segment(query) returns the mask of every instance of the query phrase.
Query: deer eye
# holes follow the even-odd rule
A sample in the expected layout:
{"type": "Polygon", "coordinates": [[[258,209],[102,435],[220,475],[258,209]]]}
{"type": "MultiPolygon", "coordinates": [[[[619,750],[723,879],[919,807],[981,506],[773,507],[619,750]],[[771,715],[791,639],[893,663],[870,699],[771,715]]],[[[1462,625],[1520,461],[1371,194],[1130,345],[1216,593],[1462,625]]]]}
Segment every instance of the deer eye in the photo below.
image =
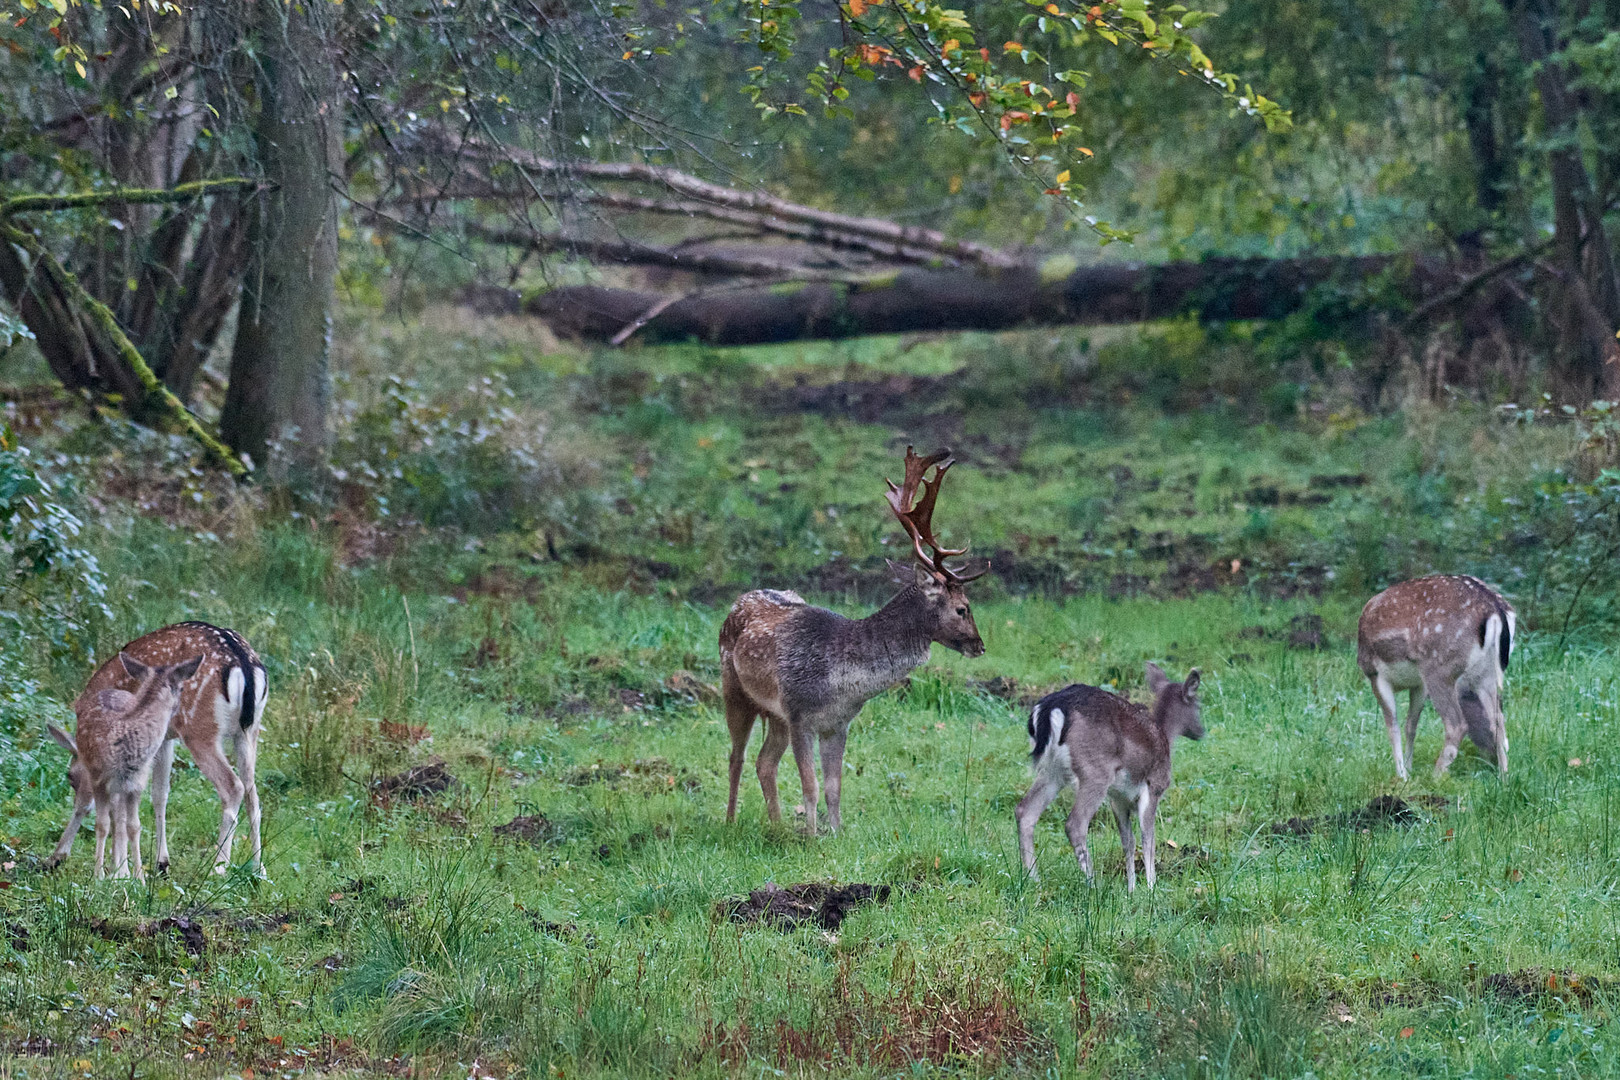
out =
{"type": "Polygon", "coordinates": [[[956,610],[956,615],[960,617],[965,617],[967,614],[967,607],[958,607],[956,610]]]}

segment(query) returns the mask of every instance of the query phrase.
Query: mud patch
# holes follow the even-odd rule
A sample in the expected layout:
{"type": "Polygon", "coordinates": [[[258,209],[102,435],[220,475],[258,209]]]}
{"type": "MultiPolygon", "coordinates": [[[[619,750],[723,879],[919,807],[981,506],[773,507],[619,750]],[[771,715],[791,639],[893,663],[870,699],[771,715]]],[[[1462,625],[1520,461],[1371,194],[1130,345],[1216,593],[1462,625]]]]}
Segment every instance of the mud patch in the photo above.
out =
{"type": "Polygon", "coordinates": [[[414,802],[442,793],[460,781],[448,771],[442,759],[435,759],[427,763],[413,767],[405,772],[377,780],[372,785],[373,799],[384,803],[396,800],[414,802]]]}
{"type": "Polygon", "coordinates": [[[1270,832],[1275,835],[1304,837],[1326,829],[1350,829],[1358,831],[1393,826],[1409,827],[1422,821],[1425,815],[1441,812],[1449,805],[1449,800],[1439,795],[1419,795],[1410,802],[1398,796],[1385,794],[1374,797],[1364,806],[1344,813],[1304,818],[1296,816],[1271,825],[1270,832]]]}
{"type": "Polygon", "coordinates": [[[891,893],[891,886],[854,883],[842,886],[813,882],[786,886],[769,884],[750,893],[747,898],[722,900],[716,906],[717,914],[739,923],[768,923],[785,932],[806,924],[812,924],[824,930],[835,931],[855,908],[870,903],[886,903],[891,893]]]}
{"type": "Polygon", "coordinates": [[[9,945],[14,951],[21,952],[29,951],[30,932],[28,927],[22,923],[11,922],[4,925],[4,932],[9,945]]]}
{"type": "Polygon", "coordinates": [[[518,816],[507,823],[493,827],[493,833],[496,838],[510,840],[538,847],[543,845],[555,836],[556,828],[543,813],[536,813],[518,816]]]}

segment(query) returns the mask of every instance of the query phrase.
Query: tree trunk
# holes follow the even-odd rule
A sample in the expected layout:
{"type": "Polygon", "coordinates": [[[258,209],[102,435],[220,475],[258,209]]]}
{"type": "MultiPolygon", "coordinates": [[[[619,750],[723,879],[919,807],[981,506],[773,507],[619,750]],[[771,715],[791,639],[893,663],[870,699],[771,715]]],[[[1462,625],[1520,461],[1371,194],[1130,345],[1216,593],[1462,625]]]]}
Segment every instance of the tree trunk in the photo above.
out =
{"type": "Polygon", "coordinates": [[[1551,149],[1547,150],[1554,212],[1554,242],[1560,298],[1558,320],[1567,349],[1575,358],[1569,378],[1585,397],[1620,385],[1620,346],[1616,346],[1615,329],[1620,326],[1620,289],[1603,220],[1603,208],[1592,185],[1580,150],[1578,106],[1570,93],[1565,69],[1555,61],[1558,23],[1557,0],[1517,0],[1510,6],[1522,57],[1533,69],[1551,149]]]}
{"type": "MultiPolygon", "coordinates": [[[[1406,259],[1390,256],[1334,258],[1224,259],[1158,265],[1116,264],[1081,268],[1063,277],[1045,279],[1032,269],[987,276],[965,272],[906,270],[876,282],[717,289],[674,300],[652,293],[587,286],[559,288],[534,298],[528,308],[563,334],[606,343],[640,319],[647,320],[637,336],[646,341],[698,341],[723,346],[919,331],[1001,330],[1040,325],[1133,323],[1196,312],[1211,320],[1276,318],[1297,311],[1311,288],[1335,279],[1353,284],[1404,266],[1406,259]]],[[[1419,260],[1406,278],[1409,299],[1414,302],[1436,294],[1453,276],[1439,263],[1419,260]]]]}
{"type": "Polygon", "coordinates": [[[330,28],[320,23],[330,5],[287,5],[274,0],[258,0],[256,34],[258,109],[254,139],[264,177],[274,188],[260,193],[249,215],[249,252],[221,429],[230,446],[261,464],[270,461],[272,448],[278,448],[277,461],[304,468],[322,461],[328,442],[329,336],[337,260],[338,210],[331,180],[342,169],[340,91],[330,28]]]}

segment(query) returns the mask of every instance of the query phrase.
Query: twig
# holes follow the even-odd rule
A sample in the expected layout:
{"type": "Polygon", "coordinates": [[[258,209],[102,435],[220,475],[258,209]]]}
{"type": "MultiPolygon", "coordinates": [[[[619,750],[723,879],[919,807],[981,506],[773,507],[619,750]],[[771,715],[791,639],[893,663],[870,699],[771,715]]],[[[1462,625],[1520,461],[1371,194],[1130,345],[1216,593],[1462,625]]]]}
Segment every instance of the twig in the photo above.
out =
{"type": "Polygon", "coordinates": [[[1549,238],[1487,267],[1428,300],[1412,311],[1402,322],[1399,329],[1403,333],[1409,333],[1436,312],[1461,300],[1492,279],[1528,261],[1532,260],[1554,242],[1549,238]]]}
{"type": "Polygon", "coordinates": [[[661,299],[651,306],[637,318],[628,324],[611,338],[609,344],[614,347],[622,346],[634,333],[675,303],[695,295],[695,293],[687,294],[672,294],[661,299]]]}
{"type": "Polygon", "coordinates": [[[260,180],[238,177],[199,180],[181,184],[165,189],[126,188],[62,195],[32,194],[18,195],[0,202],[0,221],[22,212],[55,211],[116,203],[165,204],[182,202],[214,191],[234,188],[260,190],[268,188],[269,184],[260,180]]]}

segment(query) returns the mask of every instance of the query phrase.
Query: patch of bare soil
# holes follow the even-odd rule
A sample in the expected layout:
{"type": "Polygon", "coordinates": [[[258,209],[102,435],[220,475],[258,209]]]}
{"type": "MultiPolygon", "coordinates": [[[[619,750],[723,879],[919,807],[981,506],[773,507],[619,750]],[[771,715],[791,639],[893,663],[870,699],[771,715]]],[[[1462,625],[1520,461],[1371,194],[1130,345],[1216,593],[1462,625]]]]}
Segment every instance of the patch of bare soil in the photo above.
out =
{"type": "Polygon", "coordinates": [[[954,401],[954,387],[950,377],[895,374],[883,378],[867,380],[844,380],[827,384],[811,384],[802,379],[792,385],[766,384],[756,393],[756,405],[771,413],[812,413],[825,416],[843,417],[869,423],[925,412],[954,401]]]}
{"type": "Polygon", "coordinates": [[[1295,615],[1290,621],[1287,641],[1290,648],[1305,650],[1321,650],[1327,647],[1327,640],[1324,633],[1324,625],[1321,616],[1313,613],[1295,615]]]}
{"type": "Polygon", "coordinates": [[[666,758],[654,757],[625,763],[605,763],[600,761],[573,769],[562,776],[562,782],[570,786],[585,786],[596,783],[604,783],[614,789],[629,788],[649,795],[661,791],[672,791],[678,787],[683,791],[694,792],[700,789],[701,783],[687,768],[675,768],[666,758]]]}
{"type": "Polygon", "coordinates": [[[518,816],[506,824],[495,826],[493,832],[496,839],[507,839],[537,847],[541,846],[553,837],[556,831],[555,826],[541,813],[518,816]]]}
{"type": "Polygon", "coordinates": [[[417,801],[439,794],[460,782],[448,770],[441,758],[429,762],[415,766],[402,773],[376,780],[372,786],[373,798],[380,802],[389,802],[394,800],[417,801]]]}
{"type": "Polygon", "coordinates": [[[23,1038],[17,1038],[0,1043],[0,1051],[9,1056],[28,1057],[43,1057],[52,1056],[63,1052],[63,1047],[48,1037],[41,1035],[34,1035],[23,1038]]]}
{"type": "Polygon", "coordinates": [[[1532,1002],[1550,998],[1587,1005],[1598,991],[1610,988],[1607,981],[1596,977],[1578,975],[1568,970],[1552,971],[1539,968],[1524,968],[1513,972],[1488,974],[1482,981],[1483,990],[1505,1001],[1514,1002],[1532,1002]]]}
{"type": "Polygon", "coordinates": [[[1304,837],[1325,829],[1344,828],[1360,831],[1377,827],[1410,826],[1420,822],[1426,813],[1436,813],[1445,809],[1450,803],[1445,797],[1436,795],[1418,795],[1410,802],[1398,796],[1383,794],[1373,798],[1364,806],[1344,813],[1304,818],[1296,816],[1272,825],[1270,831],[1275,835],[1304,837]]]}
{"type": "Polygon", "coordinates": [[[770,883],[750,893],[747,898],[722,900],[716,906],[717,914],[736,922],[747,923],[764,922],[786,931],[808,923],[834,932],[855,908],[868,903],[886,903],[891,893],[891,886],[854,883],[842,886],[812,882],[783,887],[770,883]]]}

